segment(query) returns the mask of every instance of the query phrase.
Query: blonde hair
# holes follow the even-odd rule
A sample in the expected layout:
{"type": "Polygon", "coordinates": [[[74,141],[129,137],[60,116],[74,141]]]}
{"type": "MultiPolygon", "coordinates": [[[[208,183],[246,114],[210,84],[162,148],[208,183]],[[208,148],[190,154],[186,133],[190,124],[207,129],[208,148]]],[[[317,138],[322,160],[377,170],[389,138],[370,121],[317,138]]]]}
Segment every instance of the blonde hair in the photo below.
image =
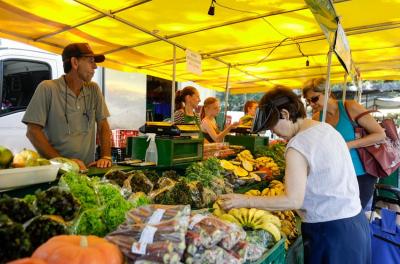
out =
{"type": "Polygon", "coordinates": [[[219,102],[219,100],[217,98],[213,97],[208,97],[204,102],[203,106],[201,110],[200,118],[201,120],[204,119],[205,115],[205,108],[215,103],[215,102],[219,102]]]}
{"type": "Polygon", "coordinates": [[[313,78],[307,81],[306,82],[303,86],[303,97],[306,97],[306,94],[310,91],[324,93],[325,91],[326,84],[326,80],[327,79],[319,77],[321,78],[313,78]]]}

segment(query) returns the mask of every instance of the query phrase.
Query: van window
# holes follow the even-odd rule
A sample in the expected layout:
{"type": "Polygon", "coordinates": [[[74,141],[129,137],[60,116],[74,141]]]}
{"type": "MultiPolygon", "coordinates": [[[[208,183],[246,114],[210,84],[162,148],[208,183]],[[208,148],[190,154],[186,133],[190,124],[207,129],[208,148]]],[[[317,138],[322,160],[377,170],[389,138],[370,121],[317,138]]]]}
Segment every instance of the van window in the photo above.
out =
{"type": "Polygon", "coordinates": [[[0,115],[6,115],[18,111],[25,110],[31,99],[37,86],[40,82],[51,78],[51,68],[48,64],[41,62],[18,60],[5,60],[3,63],[3,73],[2,88],[0,92],[1,100],[1,106],[0,115]]]}

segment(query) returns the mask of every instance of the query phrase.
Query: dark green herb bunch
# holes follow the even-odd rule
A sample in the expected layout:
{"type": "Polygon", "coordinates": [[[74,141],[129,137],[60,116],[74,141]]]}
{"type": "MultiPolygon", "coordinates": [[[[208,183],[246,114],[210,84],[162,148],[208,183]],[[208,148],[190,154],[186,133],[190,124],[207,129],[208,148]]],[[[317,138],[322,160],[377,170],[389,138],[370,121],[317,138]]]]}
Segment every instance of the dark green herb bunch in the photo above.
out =
{"type": "Polygon", "coordinates": [[[59,187],[54,187],[44,191],[40,192],[36,194],[37,198],[36,200],[36,204],[38,208],[42,214],[53,215],[57,215],[62,216],[64,220],[70,221],[76,216],[80,208],[80,204],[78,200],[74,198],[72,194],[68,191],[64,190],[59,187]]]}
{"type": "Polygon", "coordinates": [[[0,199],[0,213],[7,215],[12,221],[19,223],[23,223],[32,218],[36,215],[36,214],[33,207],[22,199],[7,197],[9,196],[4,196],[4,197],[0,199]]]}
{"type": "Polygon", "coordinates": [[[28,223],[25,229],[29,235],[33,250],[34,250],[49,239],[54,236],[58,235],[67,234],[67,229],[63,221],[60,217],[42,216],[38,216],[33,219],[28,223]]]}
{"type": "Polygon", "coordinates": [[[22,224],[13,222],[9,217],[3,214],[0,214],[0,237],[2,242],[0,249],[0,263],[5,263],[12,260],[25,257],[30,255],[31,251],[31,243],[28,235],[24,230],[22,224]]]}

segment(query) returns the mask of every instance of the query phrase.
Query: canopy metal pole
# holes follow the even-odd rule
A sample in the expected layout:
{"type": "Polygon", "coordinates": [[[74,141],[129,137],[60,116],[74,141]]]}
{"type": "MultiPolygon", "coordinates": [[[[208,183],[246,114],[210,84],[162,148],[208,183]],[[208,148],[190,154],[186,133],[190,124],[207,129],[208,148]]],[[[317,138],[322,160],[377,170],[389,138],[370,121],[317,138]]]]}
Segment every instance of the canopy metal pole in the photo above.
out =
{"type": "Polygon", "coordinates": [[[330,73],[331,67],[333,50],[333,46],[331,43],[330,48],[328,55],[328,60],[327,73],[325,91],[324,98],[324,102],[322,118],[322,122],[325,122],[326,118],[327,106],[330,93],[330,79],[331,71],[330,73]]]}
{"type": "Polygon", "coordinates": [[[228,108],[228,100],[230,89],[229,81],[230,77],[230,72],[231,64],[228,64],[228,70],[226,82],[225,98],[224,101],[224,120],[223,125],[224,127],[226,123],[226,119],[228,108]]]}
{"type": "Polygon", "coordinates": [[[342,86],[342,101],[344,102],[346,101],[346,97],[347,83],[348,74],[346,73],[345,72],[344,78],[344,82],[342,86]]]}
{"type": "Polygon", "coordinates": [[[357,86],[358,86],[357,100],[358,102],[359,103],[361,104],[362,94],[362,81],[360,77],[358,80],[357,86]]]}
{"type": "Polygon", "coordinates": [[[171,121],[174,122],[174,115],[175,99],[175,95],[176,77],[176,47],[177,46],[173,45],[173,65],[172,80],[172,84],[171,101],[171,121]]]}

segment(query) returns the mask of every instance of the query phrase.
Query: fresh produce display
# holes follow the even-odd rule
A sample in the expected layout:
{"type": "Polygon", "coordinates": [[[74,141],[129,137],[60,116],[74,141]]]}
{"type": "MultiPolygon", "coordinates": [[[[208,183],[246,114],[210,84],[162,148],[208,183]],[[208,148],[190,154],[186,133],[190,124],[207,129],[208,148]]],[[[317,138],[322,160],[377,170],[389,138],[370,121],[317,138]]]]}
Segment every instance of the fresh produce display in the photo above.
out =
{"type": "Polygon", "coordinates": [[[267,188],[263,189],[262,191],[255,189],[250,190],[245,193],[246,195],[255,196],[277,196],[282,195],[285,191],[285,187],[283,183],[277,180],[272,180],[269,184],[267,188]]]}
{"type": "Polygon", "coordinates": [[[189,224],[190,206],[176,205],[169,206],[167,205],[149,205],[134,209],[128,212],[126,222],[119,226],[117,230],[107,235],[106,239],[117,245],[128,260],[129,263],[141,263],[137,261],[151,261],[159,263],[179,263],[180,260],[186,247],[185,242],[185,235],[189,224]]]}
{"type": "Polygon", "coordinates": [[[22,224],[13,222],[10,218],[3,214],[0,214],[0,235],[2,242],[0,250],[0,263],[5,263],[11,260],[19,258],[24,257],[30,254],[31,250],[31,243],[28,235],[23,228],[22,224]]]}
{"type": "Polygon", "coordinates": [[[12,151],[7,148],[3,146],[0,146],[0,169],[5,169],[9,167],[10,167],[11,163],[13,159],[13,155],[12,151]]]}
{"type": "Polygon", "coordinates": [[[79,165],[74,161],[70,159],[62,157],[57,157],[52,159],[49,161],[53,164],[59,164],[61,165],[60,169],[60,173],[73,172],[78,173],[80,169],[79,165]]]}
{"type": "MultiPolygon", "coordinates": [[[[34,166],[39,166],[40,164],[38,160],[40,157],[40,156],[36,151],[27,149],[24,149],[24,150],[14,155],[12,166],[16,168],[34,166]]],[[[49,163],[45,164],[48,165],[48,164],[49,163]]]]}
{"type": "Polygon", "coordinates": [[[54,236],[41,246],[33,253],[32,257],[36,259],[41,259],[45,261],[49,264],[84,264],[88,263],[105,264],[121,264],[124,262],[123,257],[119,249],[113,244],[102,238],[94,236],[61,235],[59,236],[54,236]]]}
{"type": "Polygon", "coordinates": [[[59,187],[53,187],[45,191],[40,192],[36,194],[36,205],[41,214],[46,215],[57,215],[61,216],[64,220],[68,221],[73,219],[78,213],[80,208],[80,204],[78,200],[74,198],[70,192],[59,187]]]}
{"type": "Polygon", "coordinates": [[[29,236],[33,249],[35,249],[42,244],[52,237],[58,235],[67,234],[68,232],[67,228],[63,219],[57,216],[50,216],[44,215],[42,216],[38,216],[30,220],[26,225],[25,229],[29,236]]]}
{"type": "Polygon", "coordinates": [[[120,170],[109,170],[104,176],[104,178],[108,180],[112,183],[116,184],[121,187],[123,187],[124,183],[128,177],[129,175],[126,173],[120,170]]]}
{"type": "Polygon", "coordinates": [[[69,189],[72,194],[81,204],[83,210],[93,208],[97,208],[99,205],[99,200],[97,196],[92,182],[87,176],[73,172],[69,172],[64,174],[61,178],[59,182],[59,186],[69,189]]]}
{"type": "Polygon", "coordinates": [[[22,199],[8,197],[4,197],[0,199],[0,214],[3,214],[8,216],[12,221],[23,224],[24,223],[30,219],[37,215],[32,205],[28,203],[22,199]]]}
{"type": "Polygon", "coordinates": [[[297,227],[297,223],[296,217],[293,211],[287,210],[289,211],[276,211],[272,213],[277,216],[281,221],[281,232],[285,234],[287,238],[285,242],[285,245],[286,249],[295,241],[299,234],[299,231],[297,227]]]}
{"type": "Polygon", "coordinates": [[[143,192],[147,194],[151,192],[153,189],[153,184],[146,176],[143,172],[139,170],[135,170],[135,171],[130,172],[127,180],[129,184],[123,185],[125,186],[129,186],[133,193],[134,192],[143,192]]]}
{"type": "Polygon", "coordinates": [[[206,160],[201,162],[197,162],[190,165],[186,170],[186,179],[189,181],[198,181],[202,183],[205,187],[210,187],[212,182],[217,178],[222,178],[221,172],[222,170],[222,166],[221,168],[220,161],[216,158],[210,158],[206,160]]]}
{"type": "Polygon", "coordinates": [[[220,207],[217,201],[213,206],[214,210],[213,214],[221,219],[237,224],[241,226],[246,230],[256,230],[261,229],[269,232],[274,237],[275,241],[280,241],[281,237],[280,231],[281,223],[278,217],[275,216],[269,212],[261,210],[254,208],[234,208],[226,212],[220,207]]]}
{"type": "Polygon", "coordinates": [[[75,222],[71,231],[72,234],[76,234],[85,235],[94,234],[100,236],[104,236],[107,232],[107,227],[105,223],[104,216],[104,212],[103,208],[91,208],[93,209],[88,209],[82,212],[79,216],[75,222]]]}
{"type": "Polygon", "coordinates": [[[268,157],[272,158],[279,168],[285,168],[285,159],[284,154],[286,150],[286,141],[278,140],[274,140],[276,141],[270,141],[268,146],[266,147],[260,147],[256,148],[255,153],[256,157],[268,157]]]}

